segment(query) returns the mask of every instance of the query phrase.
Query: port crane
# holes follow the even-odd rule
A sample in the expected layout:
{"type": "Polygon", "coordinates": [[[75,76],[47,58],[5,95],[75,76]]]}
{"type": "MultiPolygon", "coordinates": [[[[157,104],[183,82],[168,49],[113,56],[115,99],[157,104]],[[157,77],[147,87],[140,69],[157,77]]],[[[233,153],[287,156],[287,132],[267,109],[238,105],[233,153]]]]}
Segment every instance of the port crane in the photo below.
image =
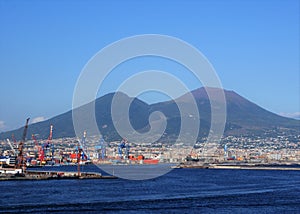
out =
{"type": "Polygon", "coordinates": [[[14,145],[16,149],[18,145],[17,146],[17,142],[15,138],[14,134],[12,134],[13,145],[14,145]]]}
{"type": "Polygon", "coordinates": [[[98,154],[97,153],[97,158],[104,160],[106,155],[106,149],[105,142],[103,138],[101,138],[99,144],[100,145],[95,146],[95,150],[96,150],[98,154]],[[101,153],[101,155],[99,158],[99,154],[101,153]]]}
{"type": "Polygon", "coordinates": [[[84,159],[82,160],[87,159],[85,160],[89,159],[88,154],[86,143],[86,136],[87,132],[85,130],[83,133],[82,141],[81,139],[80,147],[82,152],[81,155],[81,159],[84,159]]]}
{"type": "Polygon", "coordinates": [[[86,131],[83,132],[83,136],[81,140],[82,141],[76,141],[78,142],[76,148],[75,146],[75,151],[77,155],[78,158],[79,153],[81,157],[79,157],[83,160],[87,160],[88,158],[88,156],[86,154],[87,151],[85,150],[87,150],[86,145],[86,131]]]}
{"type": "Polygon", "coordinates": [[[86,149],[86,131],[83,132],[83,136],[80,142],[79,140],[78,143],[75,149],[77,160],[77,166],[78,176],[79,178],[81,174],[80,169],[80,164],[81,160],[87,160],[87,156],[85,154],[84,149],[86,149]]]}
{"type": "Polygon", "coordinates": [[[125,159],[128,159],[129,155],[130,148],[129,144],[127,140],[123,139],[120,143],[118,147],[118,150],[119,156],[122,160],[123,156],[123,149],[125,149],[125,159]]]}
{"type": "Polygon", "coordinates": [[[13,155],[16,155],[17,154],[15,149],[11,143],[9,139],[7,139],[8,145],[10,146],[11,150],[13,153],[13,155]]]}
{"type": "Polygon", "coordinates": [[[34,134],[32,134],[32,140],[34,141],[35,145],[35,146],[38,150],[38,159],[40,162],[41,165],[42,163],[43,162],[45,158],[44,155],[44,151],[43,147],[39,145],[37,140],[34,134]]]}
{"type": "Polygon", "coordinates": [[[50,131],[48,139],[48,142],[51,146],[51,159],[53,163],[54,157],[54,144],[52,142],[53,130],[53,126],[51,123],[50,127],[50,131]]]}
{"type": "Polygon", "coordinates": [[[76,154],[77,152],[77,166],[78,176],[79,178],[81,174],[80,171],[80,167],[81,157],[83,153],[82,150],[81,145],[80,147],[79,142],[77,148],[76,154]]]}
{"type": "Polygon", "coordinates": [[[15,166],[16,166],[16,161],[18,153],[17,148],[18,150],[18,146],[16,140],[14,136],[14,134],[12,134],[12,138],[13,142],[12,144],[8,138],[7,141],[11,148],[13,153],[14,154],[10,156],[10,159],[9,164],[15,166]]]}
{"type": "Polygon", "coordinates": [[[51,123],[50,128],[50,130],[48,138],[46,142],[43,147],[44,155],[45,157],[46,155],[46,160],[49,160],[51,156],[51,160],[53,163],[54,157],[54,144],[52,142],[53,130],[53,126],[51,123]]]}
{"type": "Polygon", "coordinates": [[[24,127],[22,138],[19,144],[18,149],[17,163],[16,168],[23,168],[23,172],[24,171],[26,166],[25,164],[23,152],[23,148],[26,138],[27,133],[28,125],[30,118],[27,118],[26,121],[26,123],[24,127]]]}

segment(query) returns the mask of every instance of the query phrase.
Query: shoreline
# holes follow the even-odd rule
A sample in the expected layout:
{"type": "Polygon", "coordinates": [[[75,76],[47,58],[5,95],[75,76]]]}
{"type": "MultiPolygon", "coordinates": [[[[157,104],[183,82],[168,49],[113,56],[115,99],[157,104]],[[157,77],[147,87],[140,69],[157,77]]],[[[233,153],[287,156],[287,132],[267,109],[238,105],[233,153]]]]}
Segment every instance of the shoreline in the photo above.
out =
{"type": "MultiPolygon", "coordinates": [[[[69,180],[78,179],[82,180],[85,179],[117,179],[117,177],[112,175],[102,175],[101,173],[93,172],[81,172],[79,176],[77,173],[78,172],[62,171],[40,170],[34,171],[29,170],[24,173],[16,174],[4,173],[0,173],[0,181],[8,181],[43,180],[62,180],[71,179],[69,180]]],[[[176,166],[172,166],[171,168],[176,169],[214,169],[219,170],[217,169],[239,170],[264,170],[287,171],[300,171],[300,164],[240,164],[214,164],[199,163],[195,164],[180,164],[176,166]]]]}
{"type": "Polygon", "coordinates": [[[271,165],[265,164],[245,164],[241,165],[233,164],[193,164],[189,165],[181,164],[183,165],[178,165],[177,169],[178,168],[190,168],[197,169],[195,168],[204,169],[234,169],[239,170],[237,169],[244,170],[287,170],[300,171],[300,164],[269,164],[271,165]]]}
{"type": "Polygon", "coordinates": [[[24,173],[10,174],[12,173],[1,173],[0,176],[0,181],[6,181],[27,180],[57,180],[76,179],[117,179],[117,177],[112,175],[102,175],[101,173],[93,172],[82,172],[79,174],[76,172],[56,171],[52,171],[48,170],[50,171],[27,171],[24,173]]]}
{"type": "Polygon", "coordinates": [[[215,166],[210,166],[209,169],[230,169],[253,170],[289,170],[300,171],[300,168],[292,167],[281,167],[265,166],[235,166],[217,165],[213,165],[215,166]]]}

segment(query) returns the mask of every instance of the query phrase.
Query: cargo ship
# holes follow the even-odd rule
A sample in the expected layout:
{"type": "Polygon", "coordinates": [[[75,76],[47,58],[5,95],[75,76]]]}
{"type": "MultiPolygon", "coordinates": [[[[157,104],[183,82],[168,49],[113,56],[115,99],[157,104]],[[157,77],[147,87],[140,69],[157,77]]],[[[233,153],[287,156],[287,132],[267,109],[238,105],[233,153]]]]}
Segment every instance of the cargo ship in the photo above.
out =
{"type": "Polygon", "coordinates": [[[143,162],[143,164],[158,164],[159,162],[159,160],[157,159],[144,159],[143,162]]]}
{"type": "Polygon", "coordinates": [[[146,158],[142,155],[140,155],[136,157],[132,156],[134,155],[130,155],[129,154],[128,159],[132,161],[136,161],[137,163],[144,164],[157,164],[159,163],[159,159],[147,158],[146,158]]]}

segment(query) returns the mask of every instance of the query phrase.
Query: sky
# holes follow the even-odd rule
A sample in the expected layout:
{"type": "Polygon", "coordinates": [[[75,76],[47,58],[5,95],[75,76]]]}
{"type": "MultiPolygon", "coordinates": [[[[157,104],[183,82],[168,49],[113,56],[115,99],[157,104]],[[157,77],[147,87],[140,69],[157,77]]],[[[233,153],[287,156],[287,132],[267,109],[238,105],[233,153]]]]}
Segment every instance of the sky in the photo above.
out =
{"type": "MultiPolygon", "coordinates": [[[[0,114],[0,132],[20,127],[28,116],[32,118],[31,122],[42,121],[72,109],[73,91],[81,71],[90,58],[107,45],[126,37],[142,34],[160,34],[172,36],[188,42],[202,52],[214,67],[225,89],[232,90],[264,108],[275,113],[293,117],[300,112],[300,71],[299,0],[258,0],[234,1],[210,0],[202,1],[154,0],[150,1],[128,0],[79,1],[73,0],[31,1],[0,0],[0,93],[1,97],[0,114]]],[[[114,77],[121,79],[140,70],[157,69],[175,73],[187,83],[190,90],[202,87],[182,66],[161,59],[147,58],[121,65],[114,70],[114,77]]],[[[98,96],[114,91],[119,82],[109,77],[103,87],[99,91],[98,96]]],[[[149,103],[160,101],[164,98],[152,95],[140,98],[149,103]]]]}

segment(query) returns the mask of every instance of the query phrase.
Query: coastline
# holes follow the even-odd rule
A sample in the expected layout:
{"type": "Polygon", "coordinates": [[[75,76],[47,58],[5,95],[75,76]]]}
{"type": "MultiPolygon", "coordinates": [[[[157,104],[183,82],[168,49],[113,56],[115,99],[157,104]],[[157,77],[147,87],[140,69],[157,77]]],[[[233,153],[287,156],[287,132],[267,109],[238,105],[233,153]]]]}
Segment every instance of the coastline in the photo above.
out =
{"type": "Polygon", "coordinates": [[[95,172],[82,172],[78,174],[77,172],[57,171],[39,170],[37,171],[27,171],[24,173],[10,174],[12,173],[0,173],[0,181],[5,181],[26,180],[52,180],[71,179],[115,179],[118,177],[111,175],[102,175],[101,173],[95,172]]]}
{"type": "Polygon", "coordinates": [[[287,170],[300,171],[300,164],[269,164],[271,165],[265,164],[207,164],[203,163],[205,164],[193,164],[187,165],[189,164],[184,164],[178,165],[177,169],[178,168],[191,168],[196,169],[194,168],[205,169],[227,169],[254,170],[287,170]]]}

